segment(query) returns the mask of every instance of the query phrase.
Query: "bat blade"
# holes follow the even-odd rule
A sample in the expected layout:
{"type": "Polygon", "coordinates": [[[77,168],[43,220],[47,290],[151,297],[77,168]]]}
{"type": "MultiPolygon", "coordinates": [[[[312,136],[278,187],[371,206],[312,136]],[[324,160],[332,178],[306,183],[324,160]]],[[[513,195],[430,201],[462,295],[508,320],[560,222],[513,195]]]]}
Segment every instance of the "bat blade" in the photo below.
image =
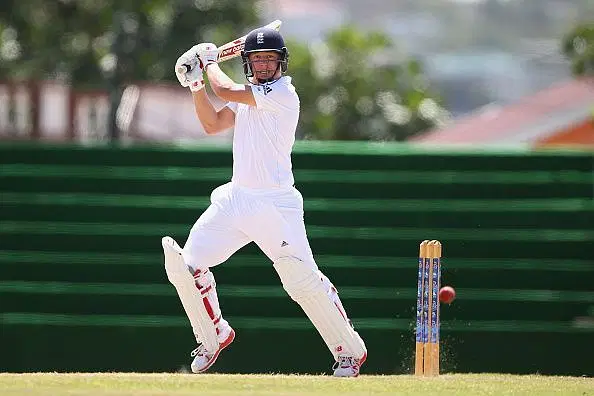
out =
{"type": "MultiPolygon", "coordinates": [[[[234,58],[239,56],[245,45],[247,34],[233,41],[223,45],[219,49],[218,62],[226,61],[234,58]]],[[[279,31],[282,23],[280,20],[276,20],[262,27],[275,29],[275,30],[279,31]]]]}
{"type": "MultiPolygon", "coordinates": [[[[241,37],[223,45],[218,48],[219,52],[217,62],[223,62],[238,57],[241,53],[245,46],[245,41],[247,34],[241,37]]],[[[186,73],[190,71],[198,64],[197,60],[194,64],[184,64],[178,67],[178,73],[186,73]]],[[[282,24],[282,20],[276,20],[262,27],[275,29],[275,30],[279,31],[282,24]]]]}

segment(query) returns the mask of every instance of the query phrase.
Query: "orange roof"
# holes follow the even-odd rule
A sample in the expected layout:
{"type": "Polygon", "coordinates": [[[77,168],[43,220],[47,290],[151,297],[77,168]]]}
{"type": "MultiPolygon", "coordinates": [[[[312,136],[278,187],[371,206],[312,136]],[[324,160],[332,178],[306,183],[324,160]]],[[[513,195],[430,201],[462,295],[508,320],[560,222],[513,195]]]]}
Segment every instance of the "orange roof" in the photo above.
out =
{"type": "Polygon", "coordinates": [[[592,118],[576,125],[571,126],[559,131],[555,135],[545,137],[536,141],[534,145],[541,147],[550,147],[554,146],[558,147],[563,146],[590,146],[594,147],[594,114],[592,118]]]}
{"type": "Polygon", "coordinates": [[[451,124],[441,128],[431,130],[415,137],[411,141],[426,143],[515,143],[522,142],[529,143],[549,136],[574,124],[578,124],[591,117],[594,109],[594,77],[575,79],[554,85],[531,96],[525,97],[518,102],[504,107],[488,106],[473,114],[455,121],[451,124]]]}

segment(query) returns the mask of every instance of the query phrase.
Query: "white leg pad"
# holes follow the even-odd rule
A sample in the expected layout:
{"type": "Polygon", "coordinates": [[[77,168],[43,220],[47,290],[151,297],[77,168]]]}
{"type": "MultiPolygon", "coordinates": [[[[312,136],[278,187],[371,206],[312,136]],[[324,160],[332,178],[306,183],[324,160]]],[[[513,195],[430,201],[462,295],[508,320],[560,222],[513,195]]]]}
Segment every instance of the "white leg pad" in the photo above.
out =
{"type": "Polygon", "coordinates": [[[279,275],[284,288],[292,299],[299,304],[316,328],[324,340],[336,360],[338,360],[338,356],[351,356],[358,359],[363,358],[367,352],[364,342],[351,326],[345,313],[341,312],[342,306],[338,307],[328,290],[329,281],[318,270],[313,270],[301,260],[295,257],[290,256],[280,258],[274,263],[274,267],[279,275]]]}
{"type": "Polygon", "coordinates": [[[182,303],[184,309],[189,320],[196,338],[203,344],[207,351],[211,352],[215,352],[219,349],[219,345],[215,326],[203,301],[202,296],[192,274],[191,270],[185,262],[182,254],[182,250],[173,238],[169,237],[162,237],[162,243],[165,260],[165,267],[168,279],[174,286],[182,303]]]}
{"type": "Polygon", "coordinates": [[[347,316],[346,312],[338,295],[337,289],[335,287],[327,277],[320,271],[318,271],[318,275],[319,275],[324,286],[330,298],[338,308],[344,318],[350,323],[350,321],[347,316]]]}
{"type": "Polygon", "coordinates": [[[210,318],[214,322],[219,343],[223,343],[228,336],[230,328],[228,323],[222,316],[216,288],[216,282],[213,273],[208,269],[204,270],[198,269],[193,275],[195,283],[202,296],[202,300],[206,308],[210,318]]]}

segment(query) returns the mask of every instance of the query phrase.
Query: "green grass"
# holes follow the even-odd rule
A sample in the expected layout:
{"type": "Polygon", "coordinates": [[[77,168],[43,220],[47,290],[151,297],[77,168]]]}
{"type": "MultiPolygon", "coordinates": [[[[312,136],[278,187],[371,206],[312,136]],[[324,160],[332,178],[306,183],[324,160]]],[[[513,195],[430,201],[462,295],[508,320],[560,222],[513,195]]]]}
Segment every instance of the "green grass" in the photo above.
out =
{"type": "Polygon", "coordinates": [[[145,396],[166,395],[170,396],[247,395],[260,395],[291,396],[300,395],[317,396],[338,395],[342,396],[357,395],[454,395],[458,396],[495,395],[576,395],[583,396],[594,395],[594,378],[528,375],[524,376],[499,374],[454,374],[442,375],[437,378],[424,378],[407,375],[389,376],[375,376],[363,375],[355,379],[341,379],[328,376],[296,375],[236,375],[214,374],[193,375],[189,374],[93,373],[60,374],[52,373],[35,373],[33,374],[0,374],[0,387],[2,396],[24,395],[35,396],[72,395],[99,396],[134,395],[145,396]]]}

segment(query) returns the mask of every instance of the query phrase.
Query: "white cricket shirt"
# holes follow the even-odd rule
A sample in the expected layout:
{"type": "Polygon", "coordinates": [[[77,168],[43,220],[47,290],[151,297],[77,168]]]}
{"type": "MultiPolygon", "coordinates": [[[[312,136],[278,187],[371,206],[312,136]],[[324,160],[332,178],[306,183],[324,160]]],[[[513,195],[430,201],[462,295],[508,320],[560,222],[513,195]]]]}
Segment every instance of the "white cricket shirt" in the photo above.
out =
{"type": "Polygon", "coordinates": [[[245,104],[231,102],[227,106],[235,112],[235,123],[233,141],[233,171],[232,182],[241,186],[258,189],[293,187],[294,181],[292,170],[291,153],[294,143],[300,108],[299,99],[294,87],[291,82],[291,77],[283,76],[274,83],[266,85],[258,85],[250,84],[257,106],[250,106],[245,104]]]}

